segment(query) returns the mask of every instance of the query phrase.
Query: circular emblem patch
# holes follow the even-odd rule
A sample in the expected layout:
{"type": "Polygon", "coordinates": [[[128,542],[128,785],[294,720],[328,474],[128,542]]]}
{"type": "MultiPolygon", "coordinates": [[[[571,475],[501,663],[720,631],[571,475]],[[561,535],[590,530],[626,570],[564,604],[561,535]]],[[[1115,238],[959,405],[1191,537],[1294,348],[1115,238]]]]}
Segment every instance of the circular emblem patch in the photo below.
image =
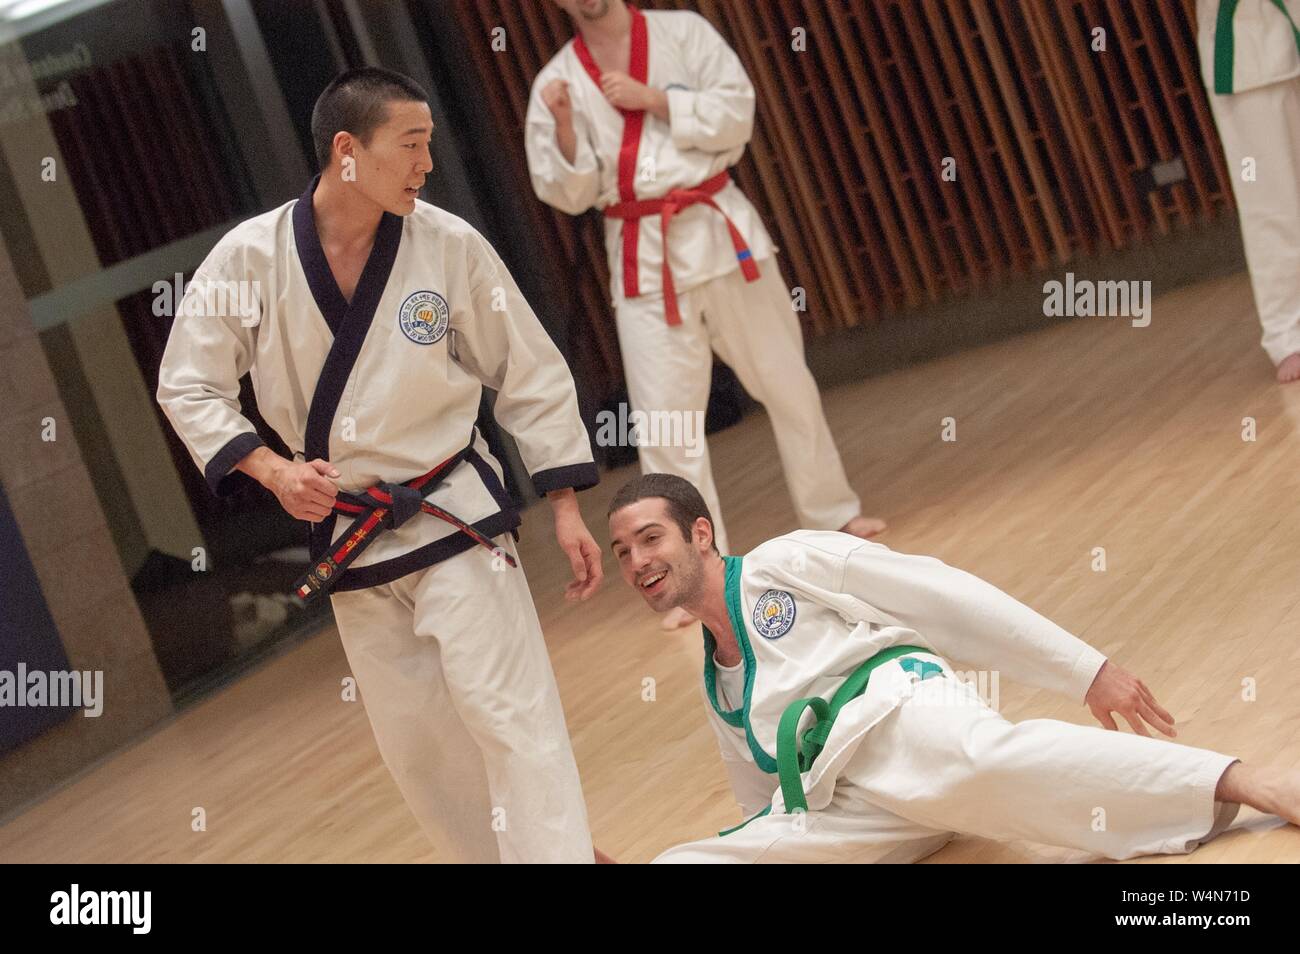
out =
{"type": "Polygon", "coordinates": [[[758,633],[767,639],[776,639],[786,634],[792,628],[796,614],[796,607],[792,596],[788,592],[777,590],[769,590],[758,599],[753,612],[753,625],[758,633]]]}
{"type": "Polygon", "coordinates": [[[404,300],[399,310],[398,321],[402,332],[412,341],[418,344],[427,345],[435,343],[445,335],[449,324],[449,310],[446,300],[436,292],[425,290],[412,293],[404,300]]]}

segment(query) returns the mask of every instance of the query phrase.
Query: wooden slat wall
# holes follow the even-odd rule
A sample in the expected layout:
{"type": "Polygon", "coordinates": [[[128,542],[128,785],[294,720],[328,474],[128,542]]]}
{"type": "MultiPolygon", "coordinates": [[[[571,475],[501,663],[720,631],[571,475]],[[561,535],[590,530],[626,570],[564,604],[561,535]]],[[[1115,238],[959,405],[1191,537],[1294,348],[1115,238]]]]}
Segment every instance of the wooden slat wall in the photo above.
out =
{"type": "Polygon", "coordinates": [[[68,80],[78,105],[47,114],[102,265],[109,266],[255,210],[230,184],[247,173],[226,163],[213,143],[211,130],[224,128],[186,76],[181,57],[171,47],[160,47],[81,72],[68,80]]]}
{"type": "MultiPolygon", "coordinates": [[[[709,19],[735,47],[759,92],[754,140],[735,173],[783,249],[786,278],[808,291],[807,331],[815,335],[906,312],[951,294],[969,294],[1018,274],[1057,268],[1081,254],[1117,248],[1211,220],[1233,205],[1226,171],[1199,74],[1192,0],[647,0],[643,8],[692,8],[709,19]],[[1133,175],[1180,155],[1189,178],[1158,192],[1140,192],[1133,175]],[[957,180],[947,183],[940,175],[945,156],[956,160],[957,180]],[[1105,30],[1105,51],[1093,51],[1093,30],[1105,30]],[[796,27],[806,34],[806,51],[792,50],[796,27]]],[[[530,80],[571,34],[570,23],[552,4],[503,0],[453,0],[448,6],[475,65],[484,101],[507,142],[519,143],[517,182],[527,183],[521,137],[530,80]],[[490,52],[491,29],[505,26],[511,55],[490,52]]],[[[530,200],[536,225],[562,272],[580,284],[580,309],[612,381],[621,376],[606,292],[609,283],[595,215],[572,219],[530,200]]]]}

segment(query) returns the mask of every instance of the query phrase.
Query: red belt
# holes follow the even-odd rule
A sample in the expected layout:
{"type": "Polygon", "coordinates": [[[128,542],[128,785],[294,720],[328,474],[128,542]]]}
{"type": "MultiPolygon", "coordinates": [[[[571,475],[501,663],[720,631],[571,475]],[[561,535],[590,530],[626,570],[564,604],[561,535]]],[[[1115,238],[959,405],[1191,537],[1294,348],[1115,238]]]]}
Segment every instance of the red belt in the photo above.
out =
{"type": "MultiPolygon", "coordinates": [[[[497,552],[492,541],[469,524],[445,510],[423,499],[441,477],[464,459],[470,448],[466,447],[424,474],[403,484],[380,483],[359,494],[340,490],[334,501],[333,510],[357,516],[339,543],[331,546],[329,550],[295,586],[295,593],[305,601],[332,587],[344,571],[377,536],[374,531],[399,527],[417,513],[429,514],[449,523],[487,549],[497,552]]],[[[503,551],[499,553],[511,568],[518,564],[510,554],[503,551]]]]}
{"type": "MultiPolygon", "coordinates": [[[[760,274],[747,243],[733,222],[711,198],[730,182],[729,173],[723,171],[692,189],[673,189],[662,197],[618,202],[608,206],[602,211],[606,217],[624,221],[625,246],[629,229],[638,229],[638,220],[644,216],[660,214],[663,249],[662,276],[666,320],[669,325],[680,325],[681,320],[669,262],[668,242],[669,226],[674,215],[686,207],[699,203],[705,203],[724,216],[743,275],[748,282],[758,280],[760,274]]],[[[624,255],[624,269],[637,267],[636,258],[630,260],[624,255]]]]}

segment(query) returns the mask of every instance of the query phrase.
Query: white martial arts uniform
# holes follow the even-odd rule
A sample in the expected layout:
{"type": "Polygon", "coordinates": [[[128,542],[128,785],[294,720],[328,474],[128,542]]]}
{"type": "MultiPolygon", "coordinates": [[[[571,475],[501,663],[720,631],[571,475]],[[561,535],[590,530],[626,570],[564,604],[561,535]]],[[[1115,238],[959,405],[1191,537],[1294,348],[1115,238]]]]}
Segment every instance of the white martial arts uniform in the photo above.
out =
{"type": "MultiPolygon", "coordinates": [[[[339,488],[356,493],[383,481],[404,482],[455,456],[457,463],[424,498],[470,524],[511,556],[519,516],[502,483],[502,472],[475,426],[483,384],[498,390],[494,415],[514,437],[538,492],[592,486],[598,478],[568,368],[489,243],[463,219],[421,201],[409,216],[384,215],[350,305],[339,290],[320,246],[311,201],[317,178],[301,198],[244,222],[223,237],[196,272],[174,323],[159,373],[158,400],[216,493],[227,493],[249,478],[232,467],[262,443],[238,405],[238,378],[250,370],[260,412],[299,460],[326,459],[340,472],[339,488]],[[224,281],[255,286],[255,306],[242,316],[210,291],[224,281]]],[[[434,840],[447,839],[465,861],[592,861],[592,847],[581,789],[549,660],[524,575],[441,519],[417,512],[399,527],[384,531],[336,580],[331,598],[340,634],[382,755],[413,812],[434,840]]],[[[334,516],[311,527],[313,565],[318,565],[351,522],[334,516]]]]}
{"type": "MultiPolygon", "coordinates": [[[[1213,800],[1219,778],[1234,758],[1189,746],[1046,719],[1010,724],[982,700],[975,684],[956,677],[947,657],[1082,701],[1106,657],[990,584],[933,558],[902,554],[839,532],[797,531],[768,541],[744,557],[726,557],[726,598],[744,669],[740,705],[719,703],[713,636],[706,628],[704,685],[708,711],[736,797],[749,822],[724,835],[672,848],[657,862],[900,862],[917,860],[943,846],[957,831],[997,840],[1019,839],[1074,848],[1113,858],[1183,852],[1228,827],[1239,806],[1213,800]],[[865,692],[843,706],[811,768],[791,773],[795,798],[806,799],[806,813],[790,813],[777,771],[779,726],[790,704],[813,697],[828,701],[852,673],[882,649],[916,647],[873,668],[865,692]]],[[[809,710],[799,721],[801,736],[814,720],[809,710]]]]}
{"type": "MultiPolygon", "coordinates": [[[[665,122],[647,112],[624,112],[611,105],[599,89],[600,72],[579,36],[565,45],[534,80],[526,121],[526,150],[534,190],[544,202],[575,216],[595,206],[607,211],[605,226],[614,308],[630,402],[636,410],[704,414],[708,401],[713,350],[734,369],[745,388],[768,409],[798,519],[804,526],[837,529],[860,513],[860,502],[849,485],[823,413],[819,391],[805,363],[803,338],[771,239],[754,207],[726,173],[740,158],[753,130],[754,90],[738,58],[708,21],[692,11],[633,11],[630,69],[633,78],[667,92],[670,120],[665,122]],[[541,91],[555,78],[567,80],[578,144],[573,164],[567,161],[556,143],[556,120],[541,99],[541,91]],[[650,211],[637,220],[609,218],[608,213],[630,202],[668,196],[683,203],[669,225],[668,270],[676,295],[675,308],[665,300],[662,215],[650,211]],[[716,209],[683,193],[710,182],[716,209]]],[[[701,492],[714,517],[715,539],[725,553],[726,537],[707,451],[642,444],[638,450],[644,472],[669,472],[690,480],[701,492]]]]}
{"type": "Polygon", "coordinates": [[[1300,350],[1300,28],[1300,0],[1197,0],[1198,40],[1203,79],[1222,144],[1237,204],[1254,297],[1263,330],[1262,345],[1275,365],[1300,350]],[[1243,180],[1243,159],[1253,159],[1255,179],[1243,180]]]}

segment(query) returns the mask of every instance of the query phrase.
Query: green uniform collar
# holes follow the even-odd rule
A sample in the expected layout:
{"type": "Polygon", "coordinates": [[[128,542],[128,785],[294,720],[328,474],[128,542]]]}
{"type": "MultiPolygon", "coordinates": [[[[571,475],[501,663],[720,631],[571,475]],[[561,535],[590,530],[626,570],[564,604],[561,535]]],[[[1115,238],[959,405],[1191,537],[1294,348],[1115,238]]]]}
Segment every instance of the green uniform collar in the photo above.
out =
{"type": "MultiPolygon", "coordinates": [[[[1218,94],[1233,94],[1235,43],[1234,15],[1240,0],[1220,0],[1216,23],[1213,58],[1214,82],[1214,91],[1218,94]]],[[[1271,0],[1291,24],[1298,50],[1300,50],[1300,30],[1291,16],[1283,0],[1271,0]]]]}
{"type": "Polygon", "coordinates": [[[744,729],[748,745],[757,765],[766,773],[775,774],[778,768],[776,760],[765,752],[755,738],[750,723],[750,711],[755,672],[755,657],[749,640],[741,598],[742,557],[724,556],[725,574],[725,595],[730,621],[742,654],[744,677],[743,703],[741,708],[725,711],[718,704],[714,655],[717,644],[716,639],[706,626],[702,627],[705,653],[704,664],[704,679],[706,695],[715,712],[729,725],[744,729]]]}
{"type": "MultiPolygon", "coordinates": [[[[748,745],[758,767],[766,773],[779,774],[787,811],[807,810],[800,775],[809,769],[826,741],[840,709],[865,691],[871,671],[886,662],[915,653],[930,654],[929,648],[911,645],[893,646],[878,652],[859,666],[841,685],[829,703],[820,698],[799,699],[791,703],[783,712],[778,729],[778,760],[767,754],[755,739],[749,720],[756,664],[746,625],[741,596],[743,557],[724,556],[725,574],[725,597],[730,621],[742,654],[744,678],[743,704],[739,709],[723,710],[718,702],[714,656],[718,642],[707,626],[702,626],[705,653],[704,679],[707,698],[717,715],[731,726],[744,729],[748,745]],[[806,707],[815,708],[816,722],[797,740],[797,726],[806,707]]],[[[929,662],[905,659],[909,669],[919,667],[921,679],[943,672],[941,667],[929,662]]],[[[752,817],[739,826],[720,833],[724,836],[750,822],[752,817]]],[[[770,806],[758,815],[769,814],[770,806]]]]}

